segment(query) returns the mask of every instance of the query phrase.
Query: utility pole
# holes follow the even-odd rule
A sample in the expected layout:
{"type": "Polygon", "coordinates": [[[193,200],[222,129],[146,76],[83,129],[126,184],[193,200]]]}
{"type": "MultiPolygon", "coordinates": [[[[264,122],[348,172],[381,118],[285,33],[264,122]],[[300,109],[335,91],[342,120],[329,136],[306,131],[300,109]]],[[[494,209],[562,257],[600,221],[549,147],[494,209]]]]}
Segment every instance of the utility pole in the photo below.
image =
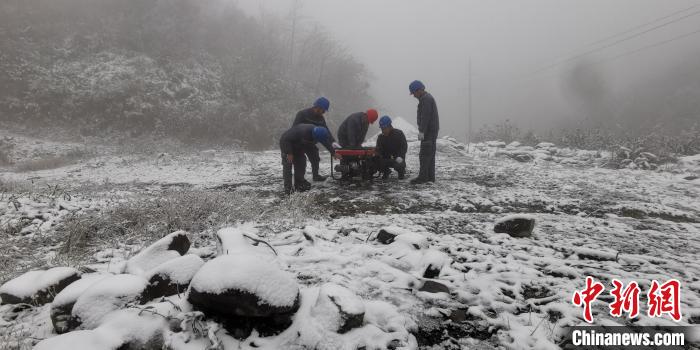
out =
{"type": "Polygon", "coordinates": [[[294,60],[294,52],[296,35],[298,16],[298,12],[300,5],[299,0],[295,0],[292,6],[291,12],[290,14],[292,18],[292,24],[290,40],[289,47],[289,53],[288,62],[287,73],[291,76],[293,70],[294,60]]]}
{"type": "Polygon", "coordinates": [[[473,133],[472,128],[472,68],[471,55],[468,60],[468,128],[467,139],[467,152],[470,153],[470,145],[472,141],[472,137],[473,133]]]}

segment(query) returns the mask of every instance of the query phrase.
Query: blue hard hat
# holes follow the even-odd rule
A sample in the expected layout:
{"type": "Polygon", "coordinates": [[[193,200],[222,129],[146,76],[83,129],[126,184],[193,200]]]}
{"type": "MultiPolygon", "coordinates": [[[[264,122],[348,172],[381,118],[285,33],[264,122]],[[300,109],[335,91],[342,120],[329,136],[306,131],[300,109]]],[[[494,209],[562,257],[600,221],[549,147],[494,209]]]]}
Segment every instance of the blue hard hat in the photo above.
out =
{"type": "Polygon", "coordinates": [[[319,97],[314,103],[313,106],[316,107],[323,109],[324,111],[328,111],[330,107],[330,102],[327,98],[323,97],[319,97]]]}
{"type": "Polygon", "coordinates": [[[411,82],[409,86],[409,88],[410,94],[414,94],[417,90],[418,91],[422,89],[425,89],[425,85],[420,81],[418,80],[414,80],[416,81],[411,82]]]}
{"type": "Polygon", "coordinates": [[[385,128],[391,126],[392,122],[390,117],[386,115],[384,116],[382,116],[379,121],[379,127],[381,128],[385,128]]]}
{"type": "Polygon", "coordinates": [[[329,132],[327,128],[323,127],[315,127],[312,132],[312,135],[315,142],[322,142],[320,143],[326,142],[329,138],[329,132]]]}

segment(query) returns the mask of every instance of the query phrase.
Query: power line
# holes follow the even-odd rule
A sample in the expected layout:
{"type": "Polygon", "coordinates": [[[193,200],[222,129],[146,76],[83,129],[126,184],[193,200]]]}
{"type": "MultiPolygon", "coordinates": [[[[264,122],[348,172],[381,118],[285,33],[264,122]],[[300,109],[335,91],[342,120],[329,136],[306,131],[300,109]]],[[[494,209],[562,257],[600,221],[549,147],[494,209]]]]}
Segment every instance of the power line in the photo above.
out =
{"type": "Polygon", "coordinates": [[[674,12],[668,15],[664,16],[643,24],[638,25],[616,34],[596,41],[589,44],[585,45],[585,47],[593,46],[604,42],[617,37],[633,32],[637,30],[666,19],[691,10],[695,8],[700,7],[700,5],[695,5],[685,9],[674,12]]]}
{"type": "Polygon", "coordinates": [[[630,51],[624,53],[607,59],[592,63],[581,66],[583,67],[601,64],[610,62],[626,56],[632,55],[645,50],[660,46],[695,35],[700,34],[700,29],[687,33],[665,40],[652,44],[630,51]]]}
{"type": "Polygon", "coordinates": [[[533,72],[529,76],[533,76],[566,63],[570,62],[579,58],[614,46],[621,43],[638,37],[645,34],[672,24],[693,16],[700,14],[700,11],[696,11],[671,21],[666,22],[648,29],[620,39],[612,42],[603,46],[578,54],[540,69],[533,72]]]}

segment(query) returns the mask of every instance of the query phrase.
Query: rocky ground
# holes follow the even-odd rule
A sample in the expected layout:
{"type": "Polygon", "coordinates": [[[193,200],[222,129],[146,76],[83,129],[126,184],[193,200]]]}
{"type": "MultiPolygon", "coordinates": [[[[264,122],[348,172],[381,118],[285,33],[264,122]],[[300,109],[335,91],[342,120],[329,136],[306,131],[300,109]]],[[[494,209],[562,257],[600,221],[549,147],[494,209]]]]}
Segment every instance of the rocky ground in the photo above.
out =
{"type": "MultiPolygon", "coordinates": [[[[610,288],[611,280],[637,281],[645,292],[653,280],[678,279],[682,284],[682,321],[641,316],[633,321],[636,325],[696,324],[700,318],[700,266],[697,261],[700,238],[700,156],[682,158],[674,163],[650,166],[651,156],[638,155],[611,163],[609,153],[561,149],[547,143],[534,148],[493,142],[467,147],[450,138],[439,140],[437,184],[413,186],[394,177],[369,183],[342,184],[330,179],[308,193],[282,196],[278,151],[250,152],[227,150],[128,153],[98,148],[54,169],[4,167],[0,224],[2,228],[2,284],[29,270],[43,269],[5,288],[23,301],[0,306],[0,349],[56,349],[83,341],[96,349],[136,348],[179,349],[289,348],[348,349],[398,348],[559,349],[567,326],[583,324],[582,310],[571,303],[573,292],[584,288],[585,276],[592,276],[610,288]],[[494,231],[495,222],[513,213],[536,222],[532,234],[511,235],[494,231]],[[153,293],[155,276],[169,276],[176,291],[153,293]],[[250,301],[237,306],[213,297],[230,294],[250,301]],[[58,329],[50,316],[62,308],[67,329],[58,329]],[[188,248],[168,249],[173,238],[187,236],[188,248]],[[211,303],[239,311],[229,314],[212,307],[211,303]],[[58,337],[55,332],[77,329],[58,337]]],[[[607,290],[594,305],[596,324],[627,324],[627,319],[610,317],[607,308],[611,298],[607,290]]],[[[44,154],[39,150],[67,153],[72,148],[31,140],[20,147],[27,154],[44,154]]],[[[417,169],[417,142],[410,142],[409,169],[417,169]]]]}

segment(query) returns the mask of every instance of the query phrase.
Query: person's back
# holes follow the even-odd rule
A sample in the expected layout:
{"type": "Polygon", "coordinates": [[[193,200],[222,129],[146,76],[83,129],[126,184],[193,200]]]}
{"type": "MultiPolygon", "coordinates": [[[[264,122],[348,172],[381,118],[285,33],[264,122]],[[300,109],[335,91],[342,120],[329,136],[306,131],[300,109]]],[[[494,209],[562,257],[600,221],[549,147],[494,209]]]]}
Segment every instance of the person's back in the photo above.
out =
{"type": "Polygon", "coordinates": [[[312,131],[317,126],[310,124],[299,124],[293,126],[282,134],[280,138],[280,146],[283,152],[292,153],[293,148],[298,148],[310,145],[314,145],[314,141],[312,137],[312,131]]]}
{"type": "Polygon", "coordinates": [[[345,119],[341,124],[338,130],[338,141],[343,148],[361,148],[364,141],[368,130],[369,124],[374,123],[378,117],[377,111],[373,109],[370,109],[365,112],[360,112],[352,114],[345,119]]]}
{"type": "Polygon", "coordinates": [[[326,121],[323,115],[320,114],[313,109],[316,107],[311,107],[299,111],[296,116],[293,122],[292,126],[295,126],[299,124],[311,124],[317,126],[327,127],[326,121]]]}

